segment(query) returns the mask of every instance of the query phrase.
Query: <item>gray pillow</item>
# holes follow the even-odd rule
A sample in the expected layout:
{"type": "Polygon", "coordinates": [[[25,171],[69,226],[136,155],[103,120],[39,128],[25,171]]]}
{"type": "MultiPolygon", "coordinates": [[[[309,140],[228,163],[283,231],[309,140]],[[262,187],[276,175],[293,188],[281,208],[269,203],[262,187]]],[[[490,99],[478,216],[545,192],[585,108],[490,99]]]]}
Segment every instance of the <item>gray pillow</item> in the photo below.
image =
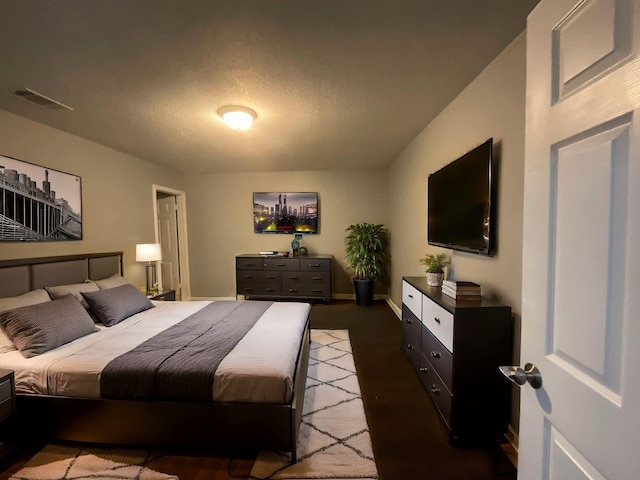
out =
{"type": "Polygon", "coordinates": [[[77,300],[70,294],[63,298],[43,303],[18,308],[0,313],[0,324],[7,335],[24,357],[29,358],[53,349],[98,330],[87,312],[77,300]]]}
{"type": "Polygon", "coordinates": [[[84,291],[95,291],[99,290],[98,285],[90,280],[88,280],[82,283],[65,285],[49,287],[45,287],[46,291],[48,292],[52,299],[58,299],[70,294],[74,296],[82,305],[84,308],[89,309],[88,305],[80,293],[84,291]]]}
{"type": "Polygon", "coordinates": [[[112,326],[135,314],[149,309],[154,307],[153,303],[140,291],[129,283],[116,287],[94,292],[81,292],[96,317],[107,327],[112,326]]]}
{"type": "MultiPolygon", "coordinates": [[[[0,312],[11,310],[17,308],[51,301],[49,294],[43,289],[37,289],[15,297],[10,297],[0,298],[0,312]]],[[[1,328],[0,331],[0,353],[5,353],[16,350],[15,346],[1,328]]]]}
{"type": "Polygon", "coordinates": [[[95,284],[96,283],[100,289],[108,289],[116,287],[123,285],[130,284],[127,280],[119,274],[115,274],[111,276],[104,279],[99,280],[95,280],[95,284]]]}

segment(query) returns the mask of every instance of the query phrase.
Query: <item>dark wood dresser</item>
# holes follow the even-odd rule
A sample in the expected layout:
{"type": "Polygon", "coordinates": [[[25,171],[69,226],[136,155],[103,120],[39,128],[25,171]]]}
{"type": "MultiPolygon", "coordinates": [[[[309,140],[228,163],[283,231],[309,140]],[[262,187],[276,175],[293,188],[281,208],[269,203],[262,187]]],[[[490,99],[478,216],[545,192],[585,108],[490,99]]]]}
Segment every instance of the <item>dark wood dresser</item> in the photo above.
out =
{"type": "Polygon", "coordinates": [[[331,298],[332,255],[322,255],[291,257],[264,256],[253,254],[245,254],[236,257],[236,296],[243,295],[246,299],[255,298],[270,298],[320,300],[328,303],[331,298]]]}
{"type": "Polygon", "coordinates": [[[449,431],[449,439],[453,445],[481,441],[493,441],[506,432],[510,409],[510,383],[498,372],[499,365],[512,365],[512,327],[511,308],[493,301],[486,300],[461,302],[442,294],[440,287],[429,287],[424,277],[404,277],[402,288],[402,348],[434,403],[449,431]]]}

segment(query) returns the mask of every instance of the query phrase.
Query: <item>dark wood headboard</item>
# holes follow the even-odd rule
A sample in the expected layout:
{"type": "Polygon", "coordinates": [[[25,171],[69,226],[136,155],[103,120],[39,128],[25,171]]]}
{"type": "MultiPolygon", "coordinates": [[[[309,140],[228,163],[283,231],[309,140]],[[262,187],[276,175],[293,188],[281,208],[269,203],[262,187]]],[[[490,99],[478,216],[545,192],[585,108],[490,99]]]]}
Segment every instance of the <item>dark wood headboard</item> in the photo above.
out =
{"type": "Polygon", "coordinates": [[[95,280],[106,278],[114,274],[123,274],[123,252],[111,252],[107,253],[98,253],[22,259],[0,260],[0,297],[9,297],[18,295],[47,286],[53,286],[80,283],[88,279],[95,280]]]}

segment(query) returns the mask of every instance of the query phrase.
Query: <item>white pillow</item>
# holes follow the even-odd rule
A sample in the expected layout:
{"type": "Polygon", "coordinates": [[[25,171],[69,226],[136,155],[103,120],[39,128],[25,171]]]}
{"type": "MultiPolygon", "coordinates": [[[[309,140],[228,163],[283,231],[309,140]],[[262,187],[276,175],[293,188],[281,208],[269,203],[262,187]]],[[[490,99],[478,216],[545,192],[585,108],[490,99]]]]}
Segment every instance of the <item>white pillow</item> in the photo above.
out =
{"type": "MultiPolygon", "coordinates": [[[[11,310],[17,308],[52,301],[46,290],[42,289],[38,289],[18,296],[12,297],[0,298],[0,312],[11,310]]],[[[0,354],[17,350],[14,344],[8,337],[2,328],[0,328],[0,354]]]]}
{"type": "Polygon", "coordinates": [[[84,283],[72,284],[49,287],[44,288],[48,292],[52,299],[59,299],[69,294],[73,295],[83,306],[87,310],[89,307],[80,292],[96,291],[100,290],[97,284],[90,280],[86,280],[84,283]]]}
{"type": "Polygon", "coordinates": [[[120,286],[125,285],[130,283],[126,279],[119,274],[115,274],[111,276],[104,279],[94,281],[98,285],[99,289],[109,289],[120,286]]]}

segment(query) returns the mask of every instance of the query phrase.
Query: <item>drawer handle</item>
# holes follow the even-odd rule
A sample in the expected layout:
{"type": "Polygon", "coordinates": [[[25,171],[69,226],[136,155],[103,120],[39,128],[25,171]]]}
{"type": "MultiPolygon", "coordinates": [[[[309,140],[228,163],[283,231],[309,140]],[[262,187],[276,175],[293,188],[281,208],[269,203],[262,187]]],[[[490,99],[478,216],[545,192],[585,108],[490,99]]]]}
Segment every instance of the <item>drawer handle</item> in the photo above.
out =
{"type": "Polygon", "coordinates": [[[432,384],[431,389],[430,389],[433,394],[438,394],[440,393],[440,389],[434,384],[432,384]]]}
{"type": "Polygon", "coordinates": [[[273,276],[265,276],[266,279],[274,279],[277,277],[273,276]]]}
{"type": "Polygon", "coordinates": [[[319,293],[323,291],[320,289],[312,289],[312,292],[317,293],[319,293]]]}
{"type": "Polygon", "coordinates": [[[414,347],[410,344],[407,345],[408,350],[414,350],[414,347]]]}
{"type": "Polygon", "coordinates": [[[412,320],[409,318],[404,320],[406,321],[405,322],[408,324],[412,324],[412,320]]]}
{"type": "Polygon", "coordinates": [[[291,289],[290,287],[289,292],[296,293],[294,292],[299,292],[299,290],[297,289],[291,289]]]}
{"type": "Polygon", "coordinates": [[[414,298],[412,294],[408,294],[408,297],[412,299],[414,298]]]}
{"type": "Polygon", "coordinates": [[[320,276],[315,276],[311,278],[314,280],[322,280],[322,277],[320,276]]]}
{"type": "Polygon", "coordinates": [[[254,277],[253,275],[243,275],[243,278],[248,279],[250,279],[254,277]]]}
{"type": "Polygon", "coordinates": [[[435,352],[433,350],[430,354],[432,358],[437,358],[435,359],[441,358],[441,353],[439,352],[435,352]]]}
{"type": "Polygon", "coordinates": [[[287,265],[285,264],[279,263],[281,264],[276,264],[276,266],[280,267],[284,267],[287,265]]]}
{"type": "Polygon", "coordinates": [[[314,267],[316,268],[320,266],[318,263],[313,263],[315,264],[308,264],[309,267],[314,267]]]}
{"type": "Polygon", "coordinates": [[[422,373],[428,373],[428,368],[426,367],[420,367],[419,370],[422,373]]]}
{"type": "Polygon", "coordinates": [[[245,266],[252,267],[256,266],[255,265],[255,263],[246,263],[245,266]]]}
{"type": "Polygon", "coordinates": [[[441,324],[441,321],[438,317],[434,317],[434,319],[437,324],[441,324]]]}
{"type": "Polygon", "coordinates": [[[248,291],[247,292],[255,290],[252,288],[244,288],[244,291],[248,291]]]}
{"type": "Polygon", "coordinates": [[[289,276],[288,278],[292,280],[296,280],[300,278],[297,276],[289,276]]]}

